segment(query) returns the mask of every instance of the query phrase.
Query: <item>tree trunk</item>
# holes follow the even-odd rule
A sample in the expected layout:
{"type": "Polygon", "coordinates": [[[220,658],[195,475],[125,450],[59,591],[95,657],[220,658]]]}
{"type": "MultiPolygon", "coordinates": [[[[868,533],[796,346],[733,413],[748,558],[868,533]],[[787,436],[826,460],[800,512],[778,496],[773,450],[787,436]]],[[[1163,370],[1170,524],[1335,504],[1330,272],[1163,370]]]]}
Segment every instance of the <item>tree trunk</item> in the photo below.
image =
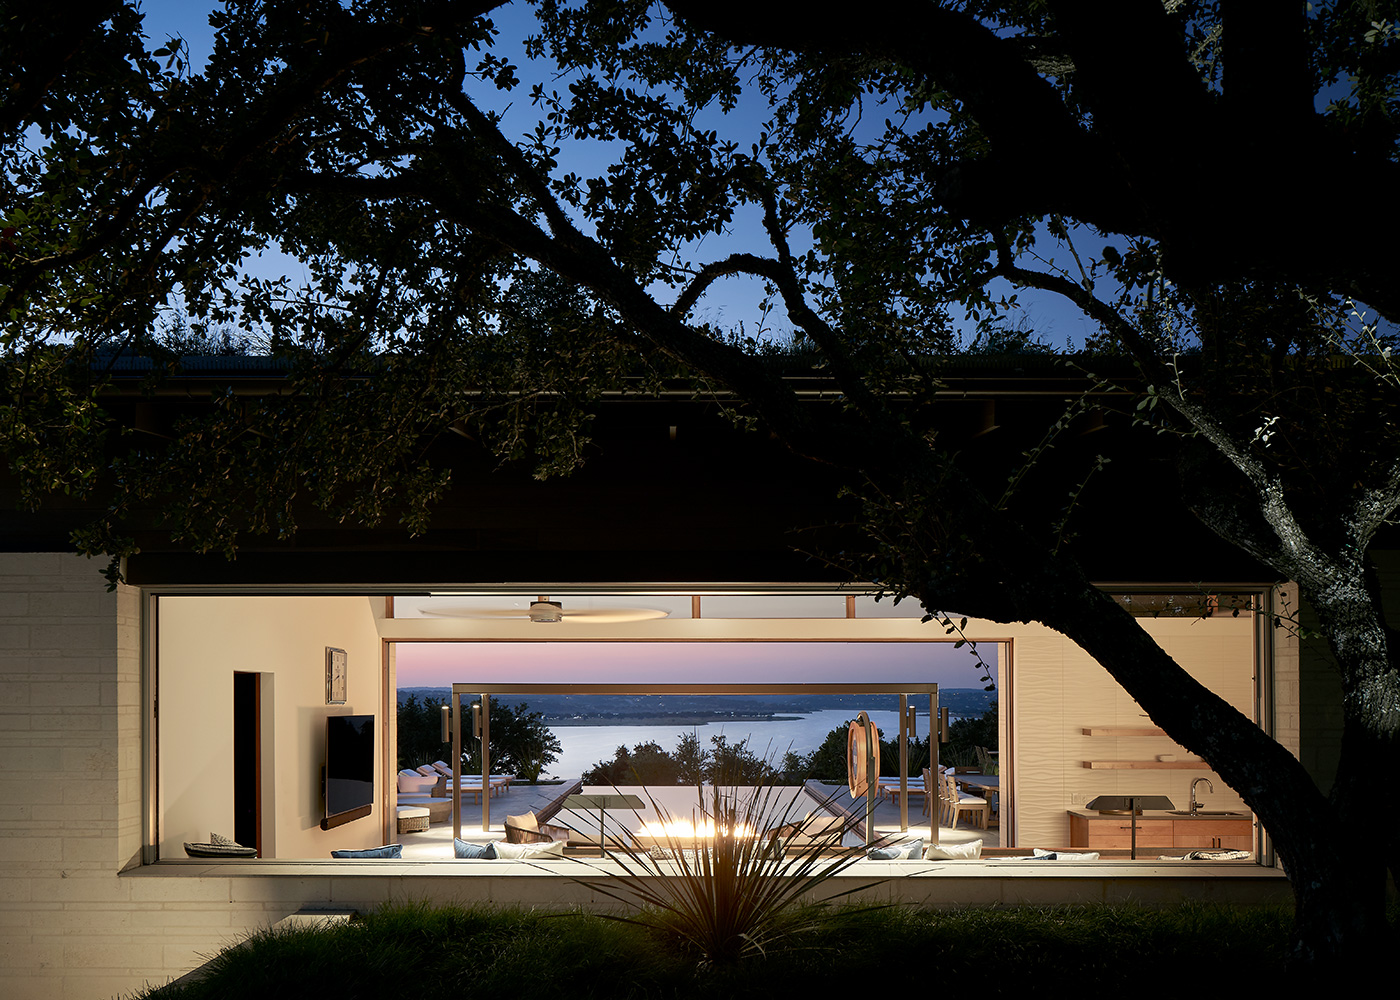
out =
{"type": "Polygon", "coordinates": [[[1375,876],[1355,883],[1350,905],[1358,909],[1384,911],[1387,872],[1399,886],[1400,806],[1393,791],[1400,766],[1400,673],[1395,662],[1397,636],[1384,620],[1378,583],[1371,565],[1357,559],[1344,565],[1345,572],[1329,574],[1316,586],[1300,580],[1301,593],[1317,614],[1320,627],[1335,658],[1343,687],[1343,734],[1339,764],[1328,801],[1334,822],[1358,839],[1368,832],[1381,842],[1378,853],[1385,859],[1375,876]]]}
{"type": "MultiPolygon", "coordinates": [[[[1072,563],[1046,555],[1016,559],[1005,547],[999,546],[986,554],[986,561],[1013,560],[1004,575],[1015,578],[1009,605],[1035,603],[1037,619],[1070,638],[1099,662],[1169,736],[1205,760],[1243,798],[1267,830],[1289,876],[1295,900],[1295,928],[1291,958],[1301,974],[1336,967],[1359,968],[1386,954],[1389,931],[1384,912],[1385,860],[1358,840],[1373,823],[1389,815],[1369,808],[1382,796],[1374,781],[1397,772],[1356,762],[1357,753],[1347,752],[1349,780],[1340,783],[1329,802],[1293,755],[1245,716],[1190,676],[1111,598],[1094,587],[1072,563]]],[[[958,587],[956,595],[943,590],[918,595],[928,607],[956,603],[960,611],[1008,621],[1007,607],[991,604],[973,587],[958,587]]],[[[1392,817],[1384,827],[1387,844],[1394,839],[1392,817]]],[[[1026,619],[1023,607],[1011,618],[1026,619]]]]}
{"type": "MultiPolygon", "coordinates": [[[[1330,800],[1325,798],[1297,759],[1253,722],[1191,678],[1111,599],[1096,590],[1079,594],[1077,599],[1057,602],[1044,620],[1092,654],[1176,742],[1201,755],[1244,799],[1268,831],[1288,873],[1295,898],[1294,962],[1302,969],[1321,969],[1343,961],[1349,969],[1383,954],[1389,933],[1384,912],[1385,864],[1359,841],[1369,818],[1382,821],[1380,830],[1394,830],[1393,819],[1380,809],[1373,813],[1364,804],[1382,798],[1369,778],[1395,772],[1357,763],[1357,753],[1344,753],[1358,773],[1354,781],[1340,781],[1330,800]]],[[[1351,718],[1346,729],[1355,732],[1351,718]]]]}

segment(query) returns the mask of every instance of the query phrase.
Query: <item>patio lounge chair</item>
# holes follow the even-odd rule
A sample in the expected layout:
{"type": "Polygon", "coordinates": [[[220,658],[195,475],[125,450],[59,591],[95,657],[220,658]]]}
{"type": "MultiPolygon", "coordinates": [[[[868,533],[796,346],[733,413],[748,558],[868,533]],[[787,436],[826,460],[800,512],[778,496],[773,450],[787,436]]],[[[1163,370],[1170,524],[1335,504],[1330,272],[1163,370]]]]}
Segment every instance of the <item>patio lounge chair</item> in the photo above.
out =
{"type": "Polygon", "coordinates": [[[822,850],[839,850],[842,846],[842,840],[849,823],[846,817],[815,813],[810,813],[801,821],[787,824],[765,831],[764,837],[766,841],[779,840],[784,851],[793,850],[801,851],[816,848],[822,850]]]}
{"type": "Polygon", "coordinates": [[[421,774],[414,770],[404,769],[398,773],[397,785],[400,795],[411,794],[428,794],[438,782],[438,775],[430,776],[421,774]]]}
{"type": "Polygon", "coordinates": [[[507,815],[504,825],[506,843],[518,844],[533,843],[567,842],[572,831],[567,827],[539,823],[535,813],[531,811],[521,815],[507,815]]]}

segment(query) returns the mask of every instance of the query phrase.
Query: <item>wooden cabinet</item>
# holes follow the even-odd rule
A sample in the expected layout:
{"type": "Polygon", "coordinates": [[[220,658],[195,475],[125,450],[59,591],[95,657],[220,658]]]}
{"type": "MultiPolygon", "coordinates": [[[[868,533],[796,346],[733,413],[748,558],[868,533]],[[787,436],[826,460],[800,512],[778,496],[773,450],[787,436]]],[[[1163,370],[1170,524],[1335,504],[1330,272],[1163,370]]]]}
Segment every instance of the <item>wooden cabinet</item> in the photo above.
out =
{"type": "MultiPolygon", "coordinates": [[[[1253,850],[1253,818],[1244,813],[1227,816],[1191,818],[1153,812],[1137,817],[1137,846],[1139,851],[1169,851],[1207,849],[1234,849],[1253,850]]],[[[1103,815],[1082,810],[1070,810],[1070,847],[1089,849],[1125,849],[1130,847],[1132,835],[1130,817],[1123,815],[1103,815]]]]}
{"type": "Polygon", "coordinates": [[[1212,818],[1178,819],[1173,821],[1173,847],[1188,849],[1235,849],[1248,851],[1253,849],[1253,836],[1252,821],[1247,817],[1210,817],[1212,818]]]}
{"type": "MultiPolygon", "coordinates": [[[[1091,849],[1098,848],[1127,849],[1132,846],[1131,818],[1126,815],[1102,815],[1077,811],[1070,811],[1070,847],[1091,849]]],[[[1169,819],[1141,817],[1137,819],[1136,843],[1139,850],[1167,851],[1173,847],[1173,822],[1169,819]]]]}

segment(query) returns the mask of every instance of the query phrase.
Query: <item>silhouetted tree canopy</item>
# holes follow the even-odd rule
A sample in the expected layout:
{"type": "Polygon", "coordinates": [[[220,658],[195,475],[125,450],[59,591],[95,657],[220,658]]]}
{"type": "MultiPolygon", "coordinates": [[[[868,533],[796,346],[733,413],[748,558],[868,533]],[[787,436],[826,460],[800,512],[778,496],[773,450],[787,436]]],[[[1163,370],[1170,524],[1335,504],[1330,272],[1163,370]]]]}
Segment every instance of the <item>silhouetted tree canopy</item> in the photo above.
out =
{"type": "MultiPolygon", "coordinates": [[[[298,502],[365,524],[394,513],[421,531],[447,480],[425,460],[426,445],[449,424],[474,428],[501,453],[553,475],[579,464],[596,402],[625,375],[638,390],[680,376],[804,458],[841,470],[862,506],[868,545],[846,556],[846,570],[895,594],[994,620],[1039,620],[1071,637],[1099,661],[1176,741],[1205,758],[1262,819],[1287,867],[1299,904],[1299,959],[1359,962],[1387,951],[1382,905],[1388,865],[1395,872],[1400,806],[1374,792],[1400,765],[1400,671],[1368,549],[1400,503],[1392,335],[1368,310],[1397,321],[1397,20],[1393,4],[1056,0],[1002,3],[883,0],[828,18],[726,0],[535,4],[527,88],[496,39],[497,0],[434,3],[406,0],[233,2],[210,15],[216,42],[207,66],[188,67],[181,44],[145,38],[133,3],[30,5],[7,16],[0,51],[11,84],[4,98],[0,296],[5,409],[0,438],[27,503],[99,490],[110,510],[74,539],[85,552],[132,552],[131,510],[156,505],[178,544],[231,554],[249,534],[295,535],[298,502]],[[1144,428],[1175,436],[1189,509],[1220,537],[1298,585],[1335,657],[1344,689],[1341,763],[1330,788],[1320,788],[1286,749],[1190,677],[1087,577],[1063,537],[1063,503],[1046,504],[1014,469],[1005,496],[985,493],[930,431],[938,377],[923,359],[956,347],[964,325],[1014,314],[1023,288],[1064,297],[1096,324],[1092,348],[1132,359],[1144,428]],[[196,336],[232,326],[267,344],[293,371],[286,395],[224,402],[165,442],[118,440],[98,393],[114,350],[160,355],[162,325],[179,309],[196,336]],[[703,302],[743,276],[767,287],[772,314],[840,389],[830,406],[805,403],[762,357],[761,338],[702,319],[703,302]],[[305,280],[246,273],[249,255],[285,253],[305,280]],[[1338,843],[1336,829],[1366,828],[1382,841],[1364,856],[1338,843]],[[747,223],[763,244],[723,249],[724,234],[747,223]]],[[[1081,359],[1087,385],[1104,385],[1093,358],[1081,359]]]]}

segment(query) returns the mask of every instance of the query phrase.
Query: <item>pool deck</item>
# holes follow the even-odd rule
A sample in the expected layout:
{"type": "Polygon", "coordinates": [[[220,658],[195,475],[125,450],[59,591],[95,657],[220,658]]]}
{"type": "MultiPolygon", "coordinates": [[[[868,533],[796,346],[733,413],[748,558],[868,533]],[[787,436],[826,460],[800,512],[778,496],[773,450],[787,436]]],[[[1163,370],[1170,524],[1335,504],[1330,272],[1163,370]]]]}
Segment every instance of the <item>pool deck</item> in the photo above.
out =
{"type": "MultiPolygon", "coordinates": [[[[532,812],[547,817],[549,822],[570,827],[585,836],[596,837],[599,828],[596,814],[585,815],[554,808],[562,797],[578,789],[577,781],[556,785],[512,785],[510,790],[490,799],[490,830],[482,831],[483,806],[469,800],[463,801],[462,839],[475,842],[503,839],[505,816],[532,812]]],[[[694,786],[596,788],[589,786],[582,791],[638,794],[646,804],[641,810],[609,813],[605,819],[609,835],[617,835],[623,828],[634,832],[642,822],[658,819],[653,802],[670,817],[689,819],[695,810],[696,798],[694,786]]],[[[764,826],[775,826],[784,821],[802,819],[810,811],[854,813],[862,817],[859,829],[863,830],[864,798],[853,800],[844,785],[810,783],[808,792],[794,786],[792,796],[776,796],[764,826]],[[821,798],[830,802],[829,809],[820,809],[821,798]],[[778,815],[792,803],[788,817],[778,815]]],[[[918,839],[929,842],[930,826],[917,801],[911,803],[908,831],[901,831],[899,807],[887,798],[877,800],[874,818],[877,837],[897,840],[918,839]]],[[[453,858],[451,819],[431,824],[426,832],[399,834],[405,860],[448,860],[453,858]]],[[[958,844],[982,839],[984,848],[999,847],[999,831],[994,827],[984,831],[965,823],[956,828],[939,828],[939,843],[958,844]]],[[[859,834],[847,834],[847,846],[857,846],[861,839],[859,834]]]]}

